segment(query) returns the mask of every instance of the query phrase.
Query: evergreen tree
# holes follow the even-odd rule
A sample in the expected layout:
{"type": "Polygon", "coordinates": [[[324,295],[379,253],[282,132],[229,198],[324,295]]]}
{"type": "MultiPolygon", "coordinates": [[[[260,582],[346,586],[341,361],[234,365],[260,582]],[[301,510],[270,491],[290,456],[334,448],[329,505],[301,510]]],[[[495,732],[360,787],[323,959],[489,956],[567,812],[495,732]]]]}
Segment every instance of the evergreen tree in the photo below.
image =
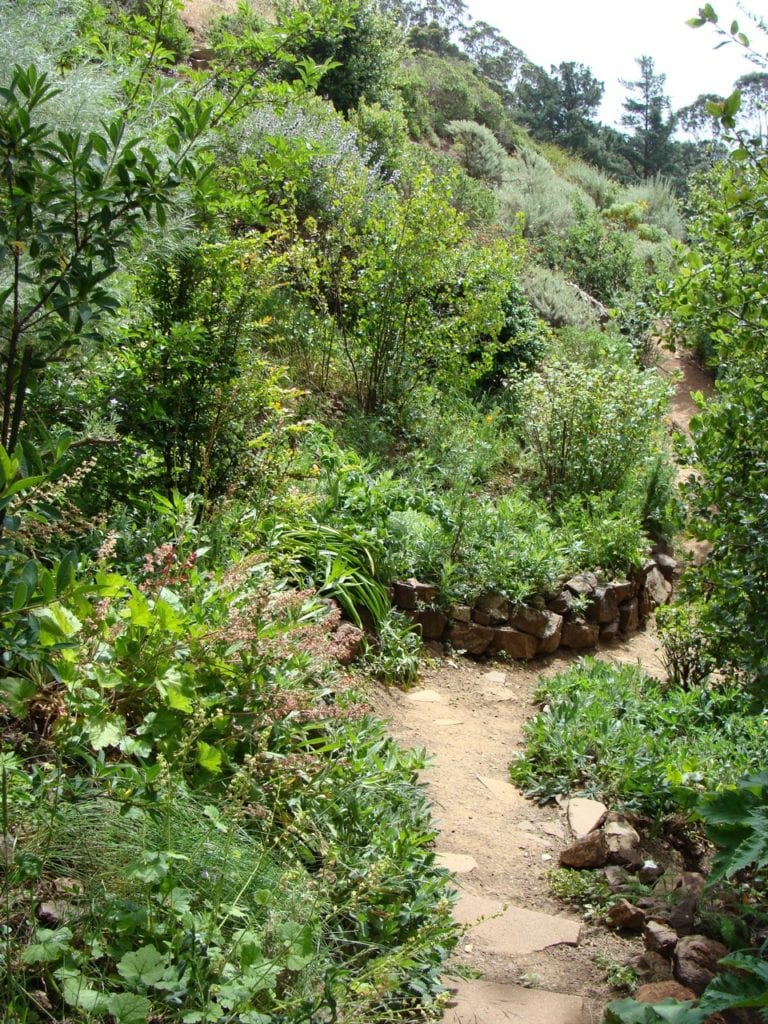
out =
{"type": "Polygon", "coordinates": [[[517,116],[529,129],[534,138],[554,142],[586,155],[594,146],[593,141],[599,131],[599,124],[594,120],[604,91],[603,83],[597,80],[588,66],[574,62],[562,62],[557,66],[552,66],[548,75],[541,66],[527,65],[515,92],[517,116]]]}
{"type": "Polygon", "coordinates": [[[656,73],[653,57],[643,56],[637,59],[640,75],[635,81],[621,80],[621,84],[631,91],[623,103],[625,112],[621,119],[623,125],[632,130],[632,134],[627,137],[624,150],[627,159],[639,177],[646,180],[656,175],[671,172],[674,160],[674,149],[671,138],[676,123],[670,111],[670,101],[664,91],[665,75],[656,73]]]}

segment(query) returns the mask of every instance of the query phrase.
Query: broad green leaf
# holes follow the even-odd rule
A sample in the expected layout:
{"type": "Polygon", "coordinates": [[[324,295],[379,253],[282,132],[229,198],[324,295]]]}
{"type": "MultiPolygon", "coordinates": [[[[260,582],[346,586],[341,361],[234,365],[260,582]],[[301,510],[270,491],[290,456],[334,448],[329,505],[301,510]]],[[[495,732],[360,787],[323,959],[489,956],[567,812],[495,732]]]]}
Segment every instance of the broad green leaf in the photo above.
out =
{"type": "Polygon", "coordinates": [[[57,601],[47,606],[31,611],[40,624],[41,632],[56,640],[72,637],[82,629],[82,623],[74,614],[57,601]]]}
{"type": "Polygon", "coordinates": [[[154,945],[150,944],[124,954],[117,965],[118,974],[128,983],[134,985],[150,986],[163,978],[167,965],[166,957],[154,945]]]}
{"type": "Polygon", "coordinates": [[[90,739],[92,747],[96,750],[101,750],[111,746],[119,747],[126,735],[125,723],[121,717],[115,716],[108,719],[99,719],[89,720],[86,727],[86,731],[90,739]]]}
{"type": "Polygon", "coordinates": [[[20,580],[14,589],[12,601],[12,611],[17,612],[24,608],[27,603],[29,595],[29,589],[26,581],[20,580]]]}
{"type": "Polygon", "coordinates": [[[131,624],[140,627],[150,627],[152,623],[152,613],[147,599],[143,594],[136,592],[126,605],[131,624]]]}
{"type": "Polygon", "coordinates": [[[149,1018],[152,1007],[150,1002],[145,996],[131,993],[123,992],[110,995],[107,1002],[107,1010],[114,1017],[117,1024],[145,1024],[149,1018]]]}
{"type": "Polygon", "coordinates": [[[28,964],[53,962],[61,958],[65,951],[69,950],[72,933],[69,928],[64,927],[53,930],[39,928],[35,935],[36,941],[23,949],[21,953],[21,960],[28,964]]]}
{"type": "Polygon", "coordinates": [[[56,975],[62,978],[62,994],[65,1001],[71,1007],[90,1013],[103,1013],[106,1008],[107,998],[106,994],[90,987],[85,976],[77,972],[67,971],[56,971],[56,975]]]}
{"type": "Polygon", "coordinates": [[[203,741],[197,741],[197,761],[199,765],[213,774],[217,774],[221,771],[222,753],[214,747],[203,741]]]}
{"type": "Polygon", "coordinates": [[[193,704],[189,697],[178,687],[171,686],[168,690],[167,698],[168,704],[173,709],[189,713],[193,712],[193,704]]]}

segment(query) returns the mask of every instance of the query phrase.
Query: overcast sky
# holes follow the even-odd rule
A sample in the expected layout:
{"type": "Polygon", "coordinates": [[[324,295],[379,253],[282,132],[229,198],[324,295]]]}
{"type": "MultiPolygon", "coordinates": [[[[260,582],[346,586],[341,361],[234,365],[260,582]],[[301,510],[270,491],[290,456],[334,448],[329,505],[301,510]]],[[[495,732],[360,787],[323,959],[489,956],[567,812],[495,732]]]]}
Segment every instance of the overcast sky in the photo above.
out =
{"type": "MultiPolygon", "coordinates": [[[[704,0],[642,0],[641,4],[624,0],[465,0],[472,18],[489,22],[537,63],[549,71],[550,65],[570,60],[589,65],[597,78],[605,84],[605,98],[600,114],[605,123],[617,123],[626,91],[617,80],[637,78],[635,58],[645,55],[653,56],[657,72],[666,74],[666,89],[674,109],[687,105],[704,92],[728,94],[735,79],[754,69],[734,43],[713,52],[720,39],[710,25],[694,30],[684,23],[696,15],[704,0]]],[[[733,0],[711,0],[722,24],[729,26],[734,17],[758,50],[765,50],[764,39],[733,0]]],[[[768,0],[747,0],[747,8],[762,18],[768,16],[768,0]]]]}

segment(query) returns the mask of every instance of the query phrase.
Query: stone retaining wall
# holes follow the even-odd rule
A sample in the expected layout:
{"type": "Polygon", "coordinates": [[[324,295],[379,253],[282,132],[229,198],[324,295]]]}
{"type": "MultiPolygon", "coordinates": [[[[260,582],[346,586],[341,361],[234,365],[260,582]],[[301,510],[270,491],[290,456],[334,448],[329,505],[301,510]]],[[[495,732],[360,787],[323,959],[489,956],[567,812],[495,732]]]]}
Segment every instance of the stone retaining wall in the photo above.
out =
{"type": "Polygon", "coordinates": [[[557,593],[538,595],[528,604],[512,604],[502,594],[488,593],[480,595],[473,605],[454,605],[446,612],[437,606],[438,591],[435,586],[412,579],[393,584],[393,602],[411,621],[420,626],[424,643],[445,645],[475,655],[503,653],[513,659],[527,659],[553,653],[558,649],[593,650],[598,644],[626,637],[644,627],[647,618],[660,605],[670,601],[677,562],[664,552],[654,552],[641,568],[635,570],[626,577],[603,583],[591,572],[581,573],[566,581],[557,593]]]}

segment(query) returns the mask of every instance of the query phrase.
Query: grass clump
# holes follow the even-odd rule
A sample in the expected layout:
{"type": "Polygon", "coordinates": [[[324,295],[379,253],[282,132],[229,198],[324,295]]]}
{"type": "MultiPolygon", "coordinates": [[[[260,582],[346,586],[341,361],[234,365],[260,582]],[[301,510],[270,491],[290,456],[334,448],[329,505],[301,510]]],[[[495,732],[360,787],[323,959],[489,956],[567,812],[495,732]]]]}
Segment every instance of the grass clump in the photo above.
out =
{"type": "Polygon", "coordinates": [[[711,788],[736,781],[740,776],[757,770],[764,760],[764,715],[747,693],[735,687],[683,689],[670,687],[634,666],[585,659],[540,684],[536,697],[544,709],[524,726],[525,752],[509,767],[512,780],[530,796],[546,801],[561,793],[580,792],[638,812],[657,815],[672,811],[678,805],[681,788],[711,788]]]}

